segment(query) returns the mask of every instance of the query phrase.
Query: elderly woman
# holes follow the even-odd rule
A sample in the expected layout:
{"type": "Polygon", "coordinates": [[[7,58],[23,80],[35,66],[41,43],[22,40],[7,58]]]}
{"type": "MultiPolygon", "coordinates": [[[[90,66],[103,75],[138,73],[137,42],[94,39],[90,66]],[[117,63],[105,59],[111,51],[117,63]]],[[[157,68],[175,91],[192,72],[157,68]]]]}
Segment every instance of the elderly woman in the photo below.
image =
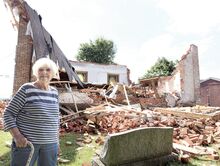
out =
{"type": "Polygon", "coordinates": [[[49,85],[51,79],[57,74],[58,70],[55,63],[51,60],[47,58],[42,58],[37,60],[33,66],[33,74],[38,79],[34,82],[27,83],[23,84],[9,103],[5,110],[4,115],[4,127],[5,131],[9,131],[13,138],[12,146],[11,165],[14,166],[25,166],[29,156],[31,149],[27,144],[29,140],[33,144],[35,149],[30,165],[34,165],[35,161],[37,160],[39,166],[55,166],[57,162],[59,135],[59,113],[58,94],[57,90],[49,85]]]}

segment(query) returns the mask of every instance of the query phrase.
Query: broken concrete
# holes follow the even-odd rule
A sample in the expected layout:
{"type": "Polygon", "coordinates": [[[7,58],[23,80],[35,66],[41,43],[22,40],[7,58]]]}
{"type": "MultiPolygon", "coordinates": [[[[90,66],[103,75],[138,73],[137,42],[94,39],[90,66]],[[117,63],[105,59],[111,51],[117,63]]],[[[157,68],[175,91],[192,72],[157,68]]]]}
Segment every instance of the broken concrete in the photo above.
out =
{"type": "Polygon", "coordinates": [[[82,110],[88,107],[90,107],[93,102],[93,98],[92,100],[86,93],[80,93],[79,91],[67,92],[68,91],[63,92],[59,91],[59,100],[60,104],[67,105],[65,106],[70,106],[72,110],[76,110],[78,108],[80,110],[82,110]]]}

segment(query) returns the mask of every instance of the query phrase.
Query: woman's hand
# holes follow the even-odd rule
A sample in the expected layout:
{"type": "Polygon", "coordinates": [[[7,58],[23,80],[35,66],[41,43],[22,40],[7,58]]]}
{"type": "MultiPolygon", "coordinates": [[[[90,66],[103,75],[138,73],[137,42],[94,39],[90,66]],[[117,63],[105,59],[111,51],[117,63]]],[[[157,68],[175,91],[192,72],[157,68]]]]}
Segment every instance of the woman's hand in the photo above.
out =
{"type": "Polygon", "coordinates": [[[9,130],[12,136],[13,137],[16,144],[16,147],[26,147],[27,146],[27,142],[28,142],[26,138],[21,134],[17,127],[13,128],[9,130]]]}
{"type": "Polygon", "coordinates": [[[14,140],[16,144],[16,147],[26,147],[27,146],[27,142],[28,142],[26,138],[21,134],[17,134],[19,135],[14,135],[14,140]]]}

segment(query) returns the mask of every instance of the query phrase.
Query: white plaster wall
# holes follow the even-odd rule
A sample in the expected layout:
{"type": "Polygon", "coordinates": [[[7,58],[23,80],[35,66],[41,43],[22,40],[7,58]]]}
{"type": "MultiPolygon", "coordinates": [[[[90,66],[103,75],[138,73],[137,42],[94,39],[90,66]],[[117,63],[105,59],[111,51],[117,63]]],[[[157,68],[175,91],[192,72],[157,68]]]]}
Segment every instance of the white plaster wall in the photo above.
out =
{"type": "Polygon", "coordinates": [[[181,94],[182,98],[183,99],[181,99],[183,103],[188,102],[194,102],[195,98],[194,100],[194,72],[193,73],[194,69],[192,55],[190,52],[186,57],[186,58],[183,62],[184,73],[183,78],[183,90],[181,94]]]}
{"type": "Polygon", "coordinates": [[[181,90],[181,82],[180,71],[177,71],[173,77],[173,90],[180,94],[181,90]]]}
{"type": "Polygon", "coordinates": [[[183,56],[183,58],[176,69],[175,73],[172,76],[168,77],[163,77],[159,79],[158,84],[158,92],[161,96],[164,93],[168,93],[176,92],[180,95],[181,99],[181,103],[195,102],[199,99],[199,94],[198,90],[200,89],[200,84],[198,83],[200,79],[199,72],[198,51],[197,46],[193,45],[191,45],[187,55],[183,56]]]}
{"type": "Polygon", "coordinates": [[[187,58],[183,60],[181,65],[180,68],[182,68],[181,71],[179,69],[170,77],[160,78],[158,82],[158,93],[161,95],[165,93],[170,93],[177,92],[181,97],[181,99],[183,103],[191,101],[194,101],[194,83],[193,74],[192,55],[190,54],[185,57],[187,58]],[[183,71],[182,78],[181,78],[180,73],[182,71],[183,71]],[[182,79],[183,80],[183,84],[181,84],[181,79],[182,79]],[[183,86],[182,88],[180,87],[183,86]]]}
{"type": "Polygon", "coordinates": [[[128,85],[127,67],[123,65],[105,65],[101,64],[89,63],[80,62],[70,61],[70,62],[75,69],[77,71],[81,71],[88,72],[88,81],[89,83],[98,84],[106,84],[108,80],[107,79],[108,74],[115,74],[119,75],[119,83],[123,84],[128,85]]]}
{"type": "Polygon", "coordinates": [[[181,90],[180,83],[180,71],[176,71],[175,74],[169,77],[160,78],[160,80],[158,82],[158,91],[159,95],[161,95],[165,93],[166,93],[170,92],[168,93],[176,92],[180,94],[181,90]]]}
{"type": "Polygon", "coordinates": [[[168,81],[165,79],[159,79],[158,82],[158,93],[159,95],[163,95],[164,93],[169,92],[168,81]]]}

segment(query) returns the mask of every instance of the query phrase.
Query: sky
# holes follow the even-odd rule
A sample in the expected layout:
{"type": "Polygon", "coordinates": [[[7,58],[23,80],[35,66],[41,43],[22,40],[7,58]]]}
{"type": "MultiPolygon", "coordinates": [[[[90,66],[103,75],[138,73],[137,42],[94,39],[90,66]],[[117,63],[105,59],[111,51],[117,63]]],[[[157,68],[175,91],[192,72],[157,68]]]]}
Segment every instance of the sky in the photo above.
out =
{"type": "MultiPolygon", "coordinates": [[[[102,37],[108,40],[112,40],[116,46],[117,50],[114,61],[119,64],[127,66],[131,72],[130,77],[133,82],[137,82],[138,78],[144,75],[149,68],[157,61],[158,57],[164,57],[170,60],[180,60],[181,56],[186,53],[192,43],[198,46],[200,71],[200,79],[206,79],[210,77],[220,78],[220,70],[218,70],[220,59],[220,47],[218,46],[220,42],[220,12],[219,8],[220,4],[219,0],[129,0],[71,0],[61,1],[55,0],[51,1],[47,0],[26,0],[26,2],[42,16],[42,23],[47,30],[53,37],[61,49],[69,60],[74,60],[81,43],[86,43],[90,41],[102,37]]],[[[11,17],[10,11],[5,8],[3,1],[0,1],[0,29],[0,52],[0,98],[10,97],[12,92],[13,76],[15,61],[15,51],[17,39],[17,31],[14,30],[10,22],[11,17]]]]}

